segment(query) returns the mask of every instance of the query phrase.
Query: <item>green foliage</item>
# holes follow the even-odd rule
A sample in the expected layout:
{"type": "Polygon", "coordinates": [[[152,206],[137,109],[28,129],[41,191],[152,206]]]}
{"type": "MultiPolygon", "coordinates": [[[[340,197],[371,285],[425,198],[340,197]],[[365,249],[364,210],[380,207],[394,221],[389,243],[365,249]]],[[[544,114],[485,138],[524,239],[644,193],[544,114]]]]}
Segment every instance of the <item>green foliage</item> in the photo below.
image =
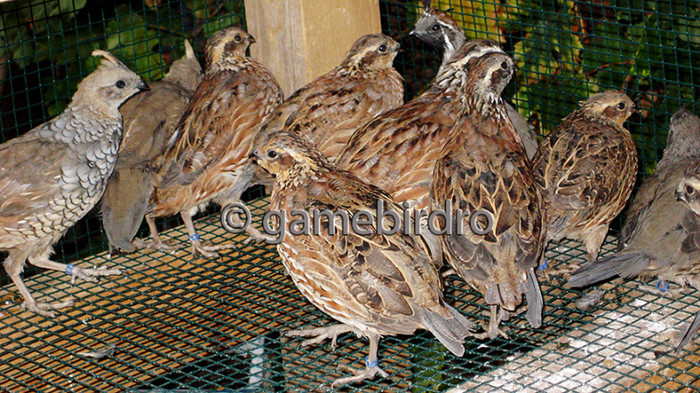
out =
{"type": "MultiPolygon", "coordinates": [[[[631,96],[640,110],[640,116],[634,116],[628,123],[643,158],[643,172],[650,174],[664,145],[668,118],[683,104],[695,105],[699,89],[692,82],[697,79],[697,66],[700,62],[700,1],[611,0],[596,2],[557,0],[493,0],[475,1],[433,0],[433,5],[444,10],[452,8],[451,15],[461,23],[469,38],[499,38],[506,49],[511,49],[518,68],[514,89],[510,89],[520,112],[537,125],[540,133],[545,134],[555,127],[563,117],[577,107],[577,102],[600,90],[621,88],[631,96]]],[[[412,1],[411,15],[419,16],[419,1],[412,1]]]]}
{"type": "Polygon", "coordinates": [[[38,62],[52,58],[50,48],[56,44],[57,38],[74,19],[77,12],[87,4],[87,0],[50,0],[42,2],[29,3],[23,1],[0,3],[0,41],[4,43],[4,48],[0,48],[0,52],[6,52],[24,69],[28,62],[38,62]]]}
{"type": "Polygon", "coordinates": [[[205,0],[191,0],[179,1],[145,0],[142,8],[135,6],[133,2],[127,1],[89,3],[85,0],[36,0],[0,4],[0,38],[5,42],[4,49],[20,68],[26,69],[33,64],[42,63],[42,68],[51,71],[42,73],[42,82],[47,113],[51,118],[64,110],[80,79],[95,68],[95,62],[90,56],[93,49],[102,48],[111,52],[146,80],[158,80],[163,76],[171,62],[184,54],[184,38],[189,39],[195,46],[221,28],[243,24],[242,11],[243,0],[224,0],[216,2],[205,0]],[[99,9],[106,19],[95,24],[87,14],[91,9],[99,9]]]}

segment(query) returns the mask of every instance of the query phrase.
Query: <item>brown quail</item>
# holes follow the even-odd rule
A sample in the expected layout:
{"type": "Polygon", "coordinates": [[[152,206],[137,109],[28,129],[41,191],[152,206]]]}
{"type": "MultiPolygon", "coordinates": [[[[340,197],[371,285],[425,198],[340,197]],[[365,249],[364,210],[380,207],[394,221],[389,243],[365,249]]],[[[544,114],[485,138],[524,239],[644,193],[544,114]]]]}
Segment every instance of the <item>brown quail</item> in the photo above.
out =
{"type": "Polygon", "coordinates": [[[98,276],[116,275],[122,273],[116,269],[87,269],[51,261],[52,246],[71,227],[95,206],[103,194],[107,180],[114,168],[122,135],[122,118],[118,107],[134,94],[147,88],[143,81],[110,53],[96,49],[92,55],[104,57],[99,67],[81,81],[66,110],[58,116],[20,136],[0,145],[0,249],[9,253],[3,264],[9,276],[24,298],[23,308],[50,317],[55,315],[49,310],[70,306],[71,302],[53,304],[39,303],[32,297],[20,276],[27,261],[38,267],[65,272],[75,278],[96,281],[98,276]]]}
{"type": "Polygon", "coordinates": [[[452,228],[443,224],[438,229],[451,230],[441,237],[444,255],[450,266],[472,287],[481,293],[491,308],[491,317],[486,336],[494,339],[498,334],[508,337],[499,327],[500,321],[520,305],[524,292],[528,303],[527,318],[533,327],[541,326],[542,298],[534,270],[543,254],[545,233],[541,195],[536,185],[519,137],[507,115],[501,94],[515,72],[513,60],[502,52],[490,52],[474,58],[469,63],[469,72],[462,88],[466,90],[467,104],[452,132],[452,137],[436,162],[431,197],[432,208],[466,213],[466,219],[455,219],[452,228]]]}
{"type": "Polygon", "coordinates": [[[189,42],[185,41],[186,55],[173,63],[169,71],[161,81],[150,84],[150,90],[136,95],[128,100],[120,109],[123,116],[124,134],[115,169],[108,182],[101,204],[102,223],[110,245],[110,252],[133,252],[137,249],[132,242],[142,222],[148,206],[149,200],[155,186],[156,175],[160,169],[161,160],[178,121],[184,112],[189,100],[203,77],[201,67],[189,42]]]}
{"type": "MultiPolygon", "coordinates": [[[[337,220],[329,227],[329,219],[321,220],[320,225],[306,232],[291,234],[292,225],[277,247],[286,270],[298,288],[309,301],[341,324],[328,327],[286,333],[295,336],[314,336],[302,345],[317,343],[327,338],[334,340],[340,333],[351,332],[369,338],[370,346],[365,369],[353,376],[337,379],[332,386],[373,378],[377,373],[388,376],[378,365],[377,354],[379,341],[382,336],[409,335],[418,329],[427,329],[455,355],[460,356],[465,352],[462,343],[472,325],[456,310],[445,303],[442,296],[440,276],[431,263],[426,246],[420,237],[409,236],[402,231],[392,235],[379,233],[376,224],[376,209],[381,202],[386,209],[397,212],[397,221],[402,228],[403,210],[387,193],[330,163],[315,147],[295,133],[283,131],[273,134],[266,144],[257,148],[253,153],[258,164],[276,177],[271,198],[271,211],[283,212],[287,224],[294,218],[293,211],[304,210],[311,216],[316,212],[327,209],[332,212],[346,212],[350,220],[362,210],[371,215],[368,225],[362,224],[345,233],[337,220]]],[[[391,229],[388,224],[381,227],[387,230],[391,229]]]]}
{"type": "MultiPolygon", "coordinates": [[[[468,42],[443,69],[429,89],[406,104],[382,114],[354,133],[337,162],[340,167],[351,172],[364,180],[385,190],[399,202],[407,202],[409,208],[417,210],[427,209],[430,204],[430,187],[436,162],[449,138],[450,132],[467,102],[464,86],[470,64],[476,58],[488,53],[503,53],[497,43],[487,40],[468,42]]],[[[431,252],[437,265],[442,265],[440,240],[426,229],[423,233],[431,247],[431,252]]]]}
{"type": "Polygon", "coordinates": [[[339,66],[298,90],[288,98],[266,119],[261,132],[256,139],[256,146],[265,142],[265,136],[272,130],[282,129],[295,132],[305,137],[321,151],[329,160],[334,161],[353,133],[377,115],[402,104],[404,92],[402,78],[392,65],[394,59],[399,49],[399,44],[390,37],[382,34],[370,34],[362,37],[355,42],[344,60],[339,66]]]}
{"type": "Polygon", "coordinates": [[[655,175],[645,181],[640,190],[640,196],[634,198],[630,210],[633,214],[628,217],[624,225],[625,238],[621,251],[588,264],[572,274],[568,283],[573,287],[580,287],[597,283],[618,275],[624,277],[655,277],[663,281],[671,281],[683,285],[689,284],[700,289],[700,218],[692,209],[697,206],[698,168],[697,164],[700,160],[700,119],[686,110],[680,110],[671,118],[667,144],[655,175]]]}
{"type": "Polygon", "coordinates": [[[596,94],[579,104],[579,108],[564,119],[561,124],[544,138],[532,162],[535,179],[542,191],[548,223],[547,232],[547,241],[557,241],[566,238],[582,241],[585,245],[589,262],[596,260],[601,246],[606,236],[610,223],[624,208],[631,194],[637,174],[637,155],[634,140],[623,124],[634,111],[634,102],[622,92],[611,90],[596,94]]]}
{"type": "MultiPolygon", "coordinates": [[[[430,7],[431,0],[423,0],[424,12],[418,20],[410,34],[418,38],[427,44],[443,51],[443,55],[441,69],[449,62],[459,49],[467,40],[464,31],[454,19],[447,13],[438,9],[430,7]]],[[[520,137],[528,158],[533,158],[538,146],[537,137],[532,126],[528,123],[527,119],[523,116],[512,106],[508,103],[504,101],[507,111],[509,117],[520,137]]]]}
{"type": "Polygon", "coordinates": [[[214,201],[222,205],[238,201],[253,175],[244,171],[255,138],[265,117],[282,102],[283,95],[273,75],[261,64],[245,55],[248,45],[256,41],[248,34],[238,27],[231,27],[216,33],[209,39],[206,49],[207,68],[203,79],[196,90],[176,128],[173,145],[164,157],[161,182],[151,197],[151,204],[146,216],[156,248],[168,249],[159,238],[155,224],[154,218],[180,214],[188,231],[193,253],[214,258],[217,249],[228,246],[202,246],[191,219],[201,208],[214,201]]]}

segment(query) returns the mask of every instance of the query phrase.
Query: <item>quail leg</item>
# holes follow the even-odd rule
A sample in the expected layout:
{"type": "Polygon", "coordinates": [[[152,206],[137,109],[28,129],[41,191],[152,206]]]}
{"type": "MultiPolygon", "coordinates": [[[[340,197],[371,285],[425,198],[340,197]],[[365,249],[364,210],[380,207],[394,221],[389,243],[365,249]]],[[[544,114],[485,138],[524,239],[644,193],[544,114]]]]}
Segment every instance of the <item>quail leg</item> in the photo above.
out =
{"type": "Polygon", "coordinates": [[[166,253],[172,253],[176,251],[179,247],[163,242],[158,232],[155,222],[155,218],[147,214],[145,217],[149,228],[151,239],[146,241],[139,239],[134,239],[134,245],[138,248],[147,248],[159,251],[166,253]]]}
{"type": "Polygon", "coordinates": [[[381,369],[378,365],[378,349],[379,337],[375,334],[368,334],[370,345],[369,353],[366,359],[366,367],[362,370],[355,370],[345,365],[341,365],[341,368],[345,369],[353,373],[353,376],[344,377],[336,379],[332,384],[332,388],[351,383],[353,383],[369,379],[373,379],[376,374],[378,374],[385,378],[388,378],[388,373],[381,369]]]}
{"type": "Polygon", "coordinates": [[[351,332],[355,332],[358,337],[362,336],[348,325],[342,324],[336,324],[329,326],[309,329],[297,330],[291,330],[284,333],[285,336],[296,337],[313,337],[313,338],[306,340],[301,343],[303,347],[314,344],[318,344],[329,338],[331,339],[331,346],[332,350],[335,350],[338,336],[344,333],[351,332]]]}
{"type": "Polygon", "coordinates": [[[192,247],[192,255],[194,256],[201,255],[206,258],[218,258],[218,251],[235,248],[237,247],[234,243],[224,244],[212,246],[205,246],[200,242],[199,236],[196,232],[191,216],[188,214],[183,212],[181,215],[187,230],[192,247]]]}
{"type": "Polygon", "coordinates": [[[90,282],[97,282],[97,277],[102,276],[121,275],[122,271],[118,269],[106,269],[102,268],[90,269],[86,269],[70,264],[64,264],[52,261],[47,258],[39,257],[41,258],[33,258],[29,257],[29,262],[36,266],[52,270],[63,271],[72,276],[71,283],[75,284],[76,279],[83,279],[90,282]]]}
{"type": "Polygon", "coordinates": [[[481,339],[489,338],[490,339],[494,339],[500,335],[500,336],[508,340],[508,335],[504,331],[500,329],[499,325],[502,320],[504,320],[504,314],[499,312],[499,305],[490,305],[490,319],[488,327],[485,333],[475,335],[476,338],[481,339]]]}
{"type": "Polygon", "coordinates": [[[39,303],[34,299],[18,274],[9,274],[9,276],[20,292],[24,299],[24,301],[21,306],[23,308],[49,318],[55,318],[55,313],[48,310],[55,309],[59,309],[72,306],[74,302],[72,300],[58,303],[39,303]]]}

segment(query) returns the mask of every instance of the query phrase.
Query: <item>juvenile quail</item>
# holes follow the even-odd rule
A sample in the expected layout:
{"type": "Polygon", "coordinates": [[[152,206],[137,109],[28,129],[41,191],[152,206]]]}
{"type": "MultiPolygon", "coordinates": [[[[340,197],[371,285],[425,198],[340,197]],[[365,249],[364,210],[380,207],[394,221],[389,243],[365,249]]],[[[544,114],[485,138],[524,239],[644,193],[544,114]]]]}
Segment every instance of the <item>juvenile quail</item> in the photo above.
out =
{"type": "Polygon", "coordinates": [[[390,37],[382,34],[370,34],[362,37],[355,42],[346,57],[340,65],[297,91],[288,98],[268,116],[256,141],[256,146],[265,142],[265,137],[270,131],[283,129],[296,132],[305,137],[321,151],[329,160],[334,161],[353,133],[377,115],[402,104],[404,92],[402,78],[392,65],[394,59],[399,50],[399,44],[390,37]]]}
{"type": "MultiPolygon", "coordinates": [[[[293,211],[304,210],[311,216],[316,212],[327,209],[332,212],[346,212],[350,220],[360,211],[374,214],[366,225],[362,224],[344,233],[341,224],[336,219],[320,221],[320,226],[306,232],[286,233],[277,247],[285,268],[297,287],[310,302],[341,323],[328,327],[286,333],[295,336],[314,336],[302,345],[317,343],[329,337],[334,344],[338,334],[350,332],[369,338],[370,347],[365,369],[353,376],[337,379],[332,386],[373,378],[377,373],[388,376],[378,365],[377,354],[379,341],[382,336],[409,335],[418,329],[427,329],[456,356],[464,354],[462,343],[473,325],[456,310],[445,303],[442,296],[440,276],[431,263],[426,247],[421,238],[408,235],[402,230],[392,235],[379,233],[376,224],[376,209],[381,202],[387,209],[398,213],[396,224],[403,228],[403,210],[388,194],[330,163],[315,147],[295,133],[283,131],[273,134],[266,144],[253,151],[255,161],[275,176],[270,209],[284,213],[281,229],[294,218],[293,211]]],[[[382,228],[389,231],[393,220],[388,220],[382,228]]]]}
{"type": "Polygon", "coordinates": [[[81,81],[66,110],[56,117],[24,134],[0,145],[0,240],[0,249],[9,253],[3,264],[9,276],[24,298],[22,306],[31,311],[50,317],[55,315],[49,310],[70,306],[71,302],[51,304],[38,302],[32,297],[20,276],[27,261],[38,267],[65,272],[73,277],[95,282],[98,276],[119,275],[119,269],[87,269],[51,261],[52,246],[71,227],[96,205],[104,191],[107,180],[114,168],[122,135],[122,117],[118,109],[128,98],[147,87],[140,77],[131,71],[113,55],[101,50],[95,50],[92,56],[103,56],[100,66],[81,81]]]}
{"type": "Polygon", "coordinates": [[[472,287],[482,294],[491,310],[490,321],[486,336],[494,339],[498,334],[508,337],[499,327],[499,323],[508,313],[515,312],[525,294],[528,302],[527,319],[533,327],[541,326],[542,297],[534,271],[543,253],[545,233],[541,195],[536,185],[519,137],[507,115],[501,94],[515,72],[513,60],[503,52],[490,52],[474,58],[468,63],[469,71],[463,87],[466,91],[467,104],[451,134],[452,138],[444,149],[436,163],[431,198],[433,210],[461,211],[467,214],[467,218],[462,220],[455,219],[451,228],[444,221],[438,228],[444,230],[453,229],[441,236],[443,252],[450,266],[472,287]]]}
{"type": "Polygon", "coordinates": [[[168,147],[166,143],[171,139],[175,126],[184,112],[188,102],[203,77],[201,67],[189,42],[185,41],[186,55],[174,62],[169,71],[162,80],[150,84],[150,90],[136,95],[129,99],[120,109],[123,116],[124,134],[115,169],[108,182],[101,204],[102,221],[104,229],[110,244],[110,252],[133,252],[137,249],[132,242],[144,218],[160,167],[163,155],[168,147]]]}
{"type": "MultiPolygon", "coordinates": [[[[378,116],[353,134],[337,161],[340,167],[351,172],[362,179],[385,190],[399,202],[407,202],[410,209],[421,210],[430,207],[430,189],[436,161],[449,139],[450,132],[467,103],[467,97],[464,88],[471,62],[478,57],[491,53],[504,53],[493,40],[476,40],[462,46],[451,62],[447,64],[434,82],[424,93],[407,103],[378,116]]],[[[437,265],[442,265],[440,240],[425,227],[423,233],[431,247],[431,252],[437,265]]]]}
{"type": "Polygon", "coordinates": [[[188,231],[193,254],[201,254],[207,257],[214,257],[217,250],[227,246],[202,246],[193,224],[192,216],[212,201],[222,205],[237,201],[249,182],[252,175],[244,170],[255,138],[265,117],[282,102],[283,96],[280,88],[271,72],[261,64],[245,55],[248,46],[256,40],[238,27],[231,27],[215,33],[208,41],[206,50],[207,68],[203,79],[196,90],[174,132],[174,143],[164,156],[161,182],[151,197],[151,204],[146,217],[152,235],[154,247],[169,250],[159,238],[154,218],[180,214],[188,231]]]}
{"type": "Polygon", "coordinates": [[[580,102],[578,109],[563,119],[562,123],[544,138],[532,162],[535,179],[542,192],[548,222],[547,241],[556,241],[566,238],[582,241],[585,245],[589,262],[596,260],[611,221],[623,210],[632,192],[637,172],[637,155],[634,140],[623,124],[635,110],[633,101],[622,92],[610,90],[592,95],[588,100],[580,102]]]}
{"type": "Polygon", "coordinates": [[[661,160],[657,163],[654,174],[646,179],[636,192],[635,196],[626,212],[626,218],[622,228],[617,251],[624,249],[631,236],[635,233],[639,219],[642,215],[652,204],[660,184],[671,174],[679,170],[679,164],[681,168],[690,166],[695,162],[700,161],[700,119],[684,108],[680,108],[671,118],[666,146],[661,160]]]}
{"type": "Polygon", "coordinates": [[[618,275],[624,277],[656,277],[663,281],[671,281],[682,285],[689,284],[700,289],[700,221],[693,209],[697,206],[695,196],[698,189],[698,163],[700,159],[700,118],[683,109],[672,116],[667,144],[655,175],[645,181],[640,190],[641,196],[635,198],[630,209],[633,213],[625,222],[624,231],[627,235],[621,251],[588,264],[572,274],[568,284],[573,287],[580,287],[594,284],[618,275]]]}
{"type": "MultiPolygon", "coordinates": [[[[431,8],[431,0],[423,0],[424,12],[418,20],[410,34],[418,38],[427,44],[442,51],[443,55],[440,70],[452,59],[462,45],[467,41],[466,36],[464,31],[454,19],[447,13],[435,8],[431,8]]],[[[513,124],[521,139],[522,143],[527,155],[531,159],[534,155],[538,146],[537,137],[533,127],[528,123],[527,119],[523,116],[512,106],[507,102],[504,101],[507,111],[508,116],[513,124]]]]}

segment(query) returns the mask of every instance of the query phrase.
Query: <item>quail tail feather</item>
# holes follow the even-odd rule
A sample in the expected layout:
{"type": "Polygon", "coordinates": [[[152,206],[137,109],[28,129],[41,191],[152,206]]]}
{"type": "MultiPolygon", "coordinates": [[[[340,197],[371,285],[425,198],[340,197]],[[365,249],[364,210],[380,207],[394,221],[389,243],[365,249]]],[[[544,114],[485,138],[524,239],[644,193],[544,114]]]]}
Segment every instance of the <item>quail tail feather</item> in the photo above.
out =
{"type": "Polygon", "coordinates": [[[526,318],[533,328],[541,328],[542,322],[543,299],[534,269],[530,268],[527,273],[527,280],[524,284],[526,289],[525,294],[528,305],[528,308],[526,314],[526,318]]]}
{"type": "Polygon", "coordinates": [[[452,316],[447,318],[435,312],[425,310],[423,313],[423,323],[426,329],[430,331],[440,342],[454,354],[461,357],[465,351],[463,346],[464,338],[470,335],[470,331],[474,328],[474,324],[468,320],[454,308],[447,306],[452,316]]]}
{"type": "Polygon", "coordinates": [[[154,175],[149,171],[141,167],[121,168],[113,174],[109,181],[102,200],[101,211],[103,219],[103,226],[112,249],[116,249],[128,253],[136,251],[136,247],[132,244],[132,240],[136,235],[147,210],[149,200],[153,190],[152,184],[154,175]]]}
{"type": "Polygon", "coordinates": [[[649,259],[642,253],[637,253],[623,252],[614,255],[599,259],[582,267],[572,274],[568,282],[569,286],[574,287],[582,287],[598,283],[616,276],[628,277],[632,277],[637,275],[647,267],[649,259]]]}

